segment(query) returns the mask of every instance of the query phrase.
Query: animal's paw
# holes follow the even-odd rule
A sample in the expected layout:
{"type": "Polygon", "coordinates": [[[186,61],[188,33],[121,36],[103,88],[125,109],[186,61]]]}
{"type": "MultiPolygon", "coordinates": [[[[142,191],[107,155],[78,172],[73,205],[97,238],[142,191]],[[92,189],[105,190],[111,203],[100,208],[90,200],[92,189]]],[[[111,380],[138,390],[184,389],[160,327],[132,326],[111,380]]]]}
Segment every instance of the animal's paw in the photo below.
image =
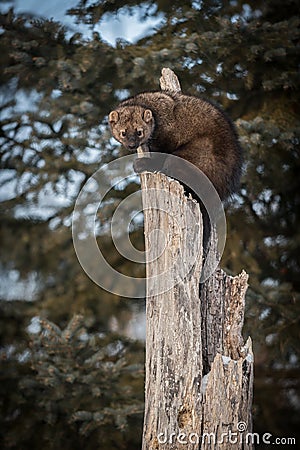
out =
{"type": "Polygon", "coordinates": [[[133,164],[133,167],[136,173],[140,174],[141,172],[148,171],[153,171],[157,170],[153,167],[153,162],[151,158],[143,157],[139,158],[136,158],[133,164]]]}

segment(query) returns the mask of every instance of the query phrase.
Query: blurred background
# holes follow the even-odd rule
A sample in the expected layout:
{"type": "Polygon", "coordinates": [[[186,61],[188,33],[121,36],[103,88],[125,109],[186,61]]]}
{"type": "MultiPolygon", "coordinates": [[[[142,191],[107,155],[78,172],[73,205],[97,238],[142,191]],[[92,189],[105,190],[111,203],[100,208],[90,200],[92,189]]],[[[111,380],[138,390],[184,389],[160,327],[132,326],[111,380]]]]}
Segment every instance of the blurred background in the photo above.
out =
{"type": "MultiPolygon", "coordinates": [[[[72,242],[71,225],[74,203],[82,186],[98,168],[124,154],[124,150],[111,138],[106,115],[121,99],[140,91],[158,89],[161,67],[171,67],[179,77],[184,93],[203,96],[221,105],[235,122],[245,154],[244,172],[240,191],[226,208],[228,235],[221,266],[232,276],[245,269],[249,275],[244,336],[251,335],[254,343],[255,375],[253,418],[255,433],[270,433],[275,437],[299,437],[299,311],[300,269],[299,196],[299,4],[298,0],[242,1],[133,1],[17,0],[1,2],[0,105],[1,143],[0,204],[1,211],[0,312],[1,357],[0,390],[1,425],[0,429],[1,449],[139,449],[141,440],[144,390],[144,342],[145,334],[144,301],[117,296],[101,289],[88,278],[77,261],[72,242]]],[[[109,191],[97,214],[97,241],[111,265],[124,274],[144,277],[144,266],[126,261],[115,249],[109,231],[111,216],[122,199],[139,189],[139,177],[135,177],[109,191]]],[[[143,249],[143,226],[141,220],[133,220],[130,229],[131,240],[137,248],[143,249]]]]}

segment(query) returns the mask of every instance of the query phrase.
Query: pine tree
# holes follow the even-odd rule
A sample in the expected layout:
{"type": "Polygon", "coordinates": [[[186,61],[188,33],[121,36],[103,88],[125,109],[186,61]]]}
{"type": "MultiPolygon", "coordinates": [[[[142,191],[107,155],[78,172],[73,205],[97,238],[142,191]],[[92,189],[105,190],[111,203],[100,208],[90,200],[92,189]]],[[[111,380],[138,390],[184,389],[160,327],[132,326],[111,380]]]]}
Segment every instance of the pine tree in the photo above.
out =
{"type": "Polygon", "coordinates": [[[9,404],[6,413],[11,415],[5,428],[5,433],[2,437],[4,448],[58,448],[75,449],[115,448],[122,443],[137,448],[141,439],[139,434],[133,431],[138,426],[141,433],[143,406],[143,366],[141,358],[140,344],[134,343],[117,336],[101,336],[85,326],[83,317],[78,315],[73,317],[64,329],[46,320],[35,323],[39,330],[31,336],[28,350],[22,355],[15,354],[3,365],[10,377],[5,380],[5,390],[1,382],[1,399],[9,404]],[[21,373],[14,374],[14,358],[22,359],[21,373]],[[20,410],[13,409],[17,403],[20,410]],[[114,428],[114,434],[108,431],[114,428]]]}
{"type": "MultiPolygon", "coordinates": [[[[208,0],[201,2],[176,0],[139,2],[80,1],[68,14],[92,29],[99,26],[108,15],[139,10],[142,20],[150,16],[163,18],[154,32],[132,44],[120,39],[115,47],[105,42],[96,31],[88,38],[77,33],[73,35],[59,23],[14,15],[13,10],[1,15],[1,136],[1,190],[5,199],[1,204],[1,230],[2,270],[5,275],[15,270],[24,281],[34,272],[40,284],[34,303],[19,302],[14,305],[1,301],[3,340],[7,345],[14,341],[15,328],[24,330],[25,325],[34,315],[45,315],[63,327],[75,312],[84,310],[87,317],[103,329],[108,328],[102,310],[110,317],[128,308],[124,303],[93,285],[82,271],[74,255],[70,231],[71,215],[78,192],[90,175],[102,164],[119,156],[123,150],[110,139],[106,116],[122,96],[145,90],[158,89],[157,82],[162,67],[171,67],[178,76],[185,93],[207,97],[221,105],[235,121],[245,153],[244,173],[240,191],[227,207],[228,235],[222,266],[234,274],[244,268],[250,275],[247,324],[255,343],[257,430],[280,435],[294,435],[298,410],[299,378],[299,190],[298,186],[300,125],[299,118],[299,18],[297,1],[259,0],[253,2],[208,0]],[[268,379],[272,384],[277,396],[269,395],[268,379]]],[[[102,224],[108,222],[112,211],[122,197],[139,188],[133,181],[122,191],[112,190],[98,217],[102,224]]],[[[99,241],[115,265],[124,271],[142,273],[143,268],[130,265],[112,248],[110,239],[103,235],[99,241]]],[[[142,228],[133,230],[132,239],[142,245],[142,228]]],[[[11,402],[18,406],[20,399],[15,396],[11,402]]]]}

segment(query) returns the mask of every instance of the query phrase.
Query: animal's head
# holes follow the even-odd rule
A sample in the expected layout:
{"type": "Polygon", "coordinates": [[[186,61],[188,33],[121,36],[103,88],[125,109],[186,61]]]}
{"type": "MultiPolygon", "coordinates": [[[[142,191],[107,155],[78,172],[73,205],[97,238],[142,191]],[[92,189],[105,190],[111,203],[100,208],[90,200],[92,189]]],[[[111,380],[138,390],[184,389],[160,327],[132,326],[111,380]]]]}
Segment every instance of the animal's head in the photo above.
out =
{"type": "Polygon", "coordinates": [[[151,110],[138,106],[129,106],[125,107],[121,107],[109,113],[109,122],[113,136],[117,140],[130,151],[134,151],[141,145],[147,142],[151,136],[154,128],[154,118],[151,110]]]}

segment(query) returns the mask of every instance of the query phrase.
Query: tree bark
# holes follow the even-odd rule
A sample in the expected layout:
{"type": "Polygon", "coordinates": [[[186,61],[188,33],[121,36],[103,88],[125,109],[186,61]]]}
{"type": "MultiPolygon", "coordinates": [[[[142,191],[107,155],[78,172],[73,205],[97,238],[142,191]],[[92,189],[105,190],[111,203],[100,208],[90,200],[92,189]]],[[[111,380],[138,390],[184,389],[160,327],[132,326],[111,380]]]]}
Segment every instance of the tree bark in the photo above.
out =
{"type": "MultiPolygon", "coordinates": [[[[241,334],[244,318],[244,310],[248,276],[244,271],[239,276],[231,277],[218,268],[198,289],[203,264],[202,245],[202,218],[199,206],[195,201],[185,196],[183,188],[178,182],[167,177],[163,174],[144,172],[141,176],[145,231],[146,269],[147,283],[146,316],[146,368],[145,409],[142,450],[177,449],[252,449],[251,440],[247,434],[252,432],[251,412],[253,383],[253,357],[250,337],[245,345],[241,334]]],[[[180,91],[180,85],[176,76],[170,69],[163,69],[160,82],[163,90],[180,91]]],[[[211,243],[216,249],[216,241],[213,236],[211,243]]],[[[147,149],[138,149],[140,155],[147,149]]]]}

